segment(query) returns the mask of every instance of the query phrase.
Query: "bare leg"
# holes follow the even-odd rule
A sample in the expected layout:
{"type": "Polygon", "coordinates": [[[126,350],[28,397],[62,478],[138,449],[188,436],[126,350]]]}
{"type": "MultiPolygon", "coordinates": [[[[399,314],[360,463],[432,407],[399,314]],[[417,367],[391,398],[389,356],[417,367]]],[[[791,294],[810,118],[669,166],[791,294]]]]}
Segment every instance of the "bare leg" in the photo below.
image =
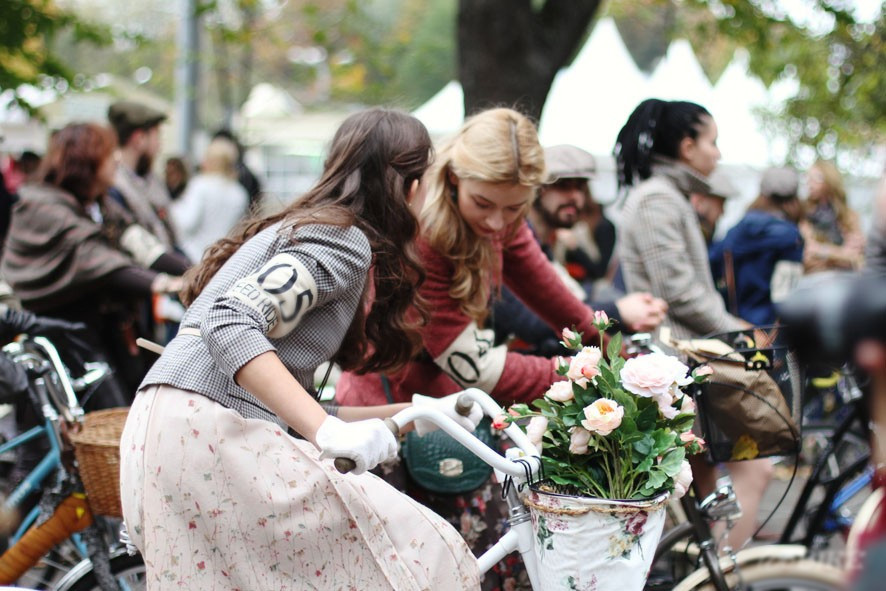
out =
{"type": "Polygon", "coordinates": [[[760,503],[774,472],[774,468],[769,458],[755,460],[735,462],[729,462],[725,464],[731,476],[734,491],[742,508],[742,516],[735,524],[729,533],[728,540],[730,546],[735,550],[740,549],[745,542],[753,535],[756,529],[760,503]]]}

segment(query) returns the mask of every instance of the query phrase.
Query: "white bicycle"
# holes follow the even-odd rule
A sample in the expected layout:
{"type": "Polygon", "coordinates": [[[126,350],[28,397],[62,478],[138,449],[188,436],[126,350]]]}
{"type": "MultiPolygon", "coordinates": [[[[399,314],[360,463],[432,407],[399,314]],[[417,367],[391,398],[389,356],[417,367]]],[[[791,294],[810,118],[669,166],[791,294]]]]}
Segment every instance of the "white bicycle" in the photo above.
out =
{"type": "MultiPolygon", "coordinates": [[[[484,574],[511,552],[518,551],[522,557],[531,584],[534,589],[541,589],[534,547],[534,535],[528,510],[521,500],[519,494],[526,484],[535,480],[540,468],[539,451],[518,426],[512,423],[503,431],[516,446],[506,450],[505,457],[493,450],[448,416],[433,408],[412,406],[384,420],[396,437],[406,425],[417,419],[427,420],[432,422],[493,468],[497,479],[502,485],[509,511],[509,529],[496,544],[478,558],[478,567],[484,574]]],[[[472,388],[464,391],[458,399],[457,410],[466,416],[475,401],[487,416],[496,417],[505,412],[489,395],[478,389],[472,388]]],[[[355,466],[349,458],[337,458],[335,462],[336,468],[343,473],[350,471],[355,466]]]]}

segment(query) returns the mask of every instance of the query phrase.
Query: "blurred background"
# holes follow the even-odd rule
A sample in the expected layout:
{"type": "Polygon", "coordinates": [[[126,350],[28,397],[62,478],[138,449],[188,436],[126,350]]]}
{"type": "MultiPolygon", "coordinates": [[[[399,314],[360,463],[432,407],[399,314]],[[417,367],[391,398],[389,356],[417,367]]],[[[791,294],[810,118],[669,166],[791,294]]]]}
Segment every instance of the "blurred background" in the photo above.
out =
{"type": "Polygon", "coordinates": [[[883,1],[875,0],[633,0],[211,0],[3,0],[0,33],[0,158],[15,159],[28,150],[42,155],[49,132],[73,121],[106,120],[107,105],[120,98],[138,100],[170,114],[163,128],[163,157],[178,156],[195,166],[214,131],[231,128],[246,148],[246,161],[262,182],[265,207],[279,207],[300,195],[318,175],[327,141],[344,117],[363,106],[382,104],[413,111],[438,139],[457,129],[466,114],[491,105],[517,106],[538,120],[543,144],[573,143],[595,154],[600,171],[592,186],[598,201],[609,204],[617,198],[611,153],[617,132],[637,103],[648,97],[691,100],[707,107],[719,123],[722,165],[741,195],[729,202],[718,232],[726,231],[755,196],[763,167],[788,163],[803,171],[817,158],[834,159],[846,178],[850,204],[866,220],[886,156],[886,93],[883,1]]]}

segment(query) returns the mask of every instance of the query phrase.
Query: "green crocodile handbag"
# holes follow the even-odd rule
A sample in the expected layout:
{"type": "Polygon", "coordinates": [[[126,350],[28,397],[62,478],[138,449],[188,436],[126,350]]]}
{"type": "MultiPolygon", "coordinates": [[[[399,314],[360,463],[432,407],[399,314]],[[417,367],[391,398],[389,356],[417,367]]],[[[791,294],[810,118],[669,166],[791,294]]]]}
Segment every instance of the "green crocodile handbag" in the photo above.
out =
{"type": "MultiPolygon", "coordinates": [[[[476,490],[488,480],[493,469],[443,430],[435,430],[420,437],[414,431],[407,434],[402,444],[402,456],[410,477],[420,486],[432,492],[446,494],[459,494],[476,490]]],[[[498,435],[494,434],[489,417],[484,417],[475,430],[474,435],[493,450],[498,451],[498,435]]]]}
{"type": "MultiPolygon", "coordinates": [[[[459,494],[476,490],[488,480],[493,469],[443,430],[435,430],[420,437],[413,431],[407,433],[401,445],[401,455],[409,475],[414,482],[428,491],[445,494],[459,494]]],[[[492,430],[490,417],[484,417],[474,431],[474,435],[490,448],[498,452],[500,436],[492,430]]],[[[381,379],[385,395],[389,404],[393,402],[389,379],[383,374],[381,379]]]]}

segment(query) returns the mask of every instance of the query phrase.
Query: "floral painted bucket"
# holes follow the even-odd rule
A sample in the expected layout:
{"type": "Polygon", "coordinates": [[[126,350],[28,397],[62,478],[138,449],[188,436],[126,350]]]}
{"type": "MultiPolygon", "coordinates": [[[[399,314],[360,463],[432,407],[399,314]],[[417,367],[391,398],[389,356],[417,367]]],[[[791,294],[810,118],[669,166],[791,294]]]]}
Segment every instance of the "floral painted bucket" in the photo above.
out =
{"type": "Polygon", "coordinates": [[[529,507],[536,541],[535,549],[542,591],[642,591],[665,523],[665,505],[669,495],[665,493],[654,499],[621,501],[565,495],[533,487],[524,497],[524,503],[529,507]]]}

